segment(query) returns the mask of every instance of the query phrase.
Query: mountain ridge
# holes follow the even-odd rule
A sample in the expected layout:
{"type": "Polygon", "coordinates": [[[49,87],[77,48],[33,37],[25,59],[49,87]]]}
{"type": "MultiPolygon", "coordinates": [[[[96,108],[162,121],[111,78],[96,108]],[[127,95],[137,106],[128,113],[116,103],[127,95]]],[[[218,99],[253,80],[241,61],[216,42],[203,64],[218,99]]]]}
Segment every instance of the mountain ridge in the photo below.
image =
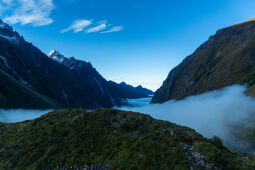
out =
{"type": "Polygon", "coordinates": [[[230,85],[237,84],[248,85],[250,88],[255,82],[254,74],[255,70],[254,65],[255,60],[253,56],[255,51],[254,48],[255,40],[254,42],[255,34],[255,21],[248,22],[231,26],[217,31],[215,35],[211,36],[208,40],[197,48],[194,53],[185,58],[180,64],[170,71],[167,78],[159,89],[155,93],[152,100],[152,103],[161,103],[170,100],[175,99],[179,100],[192,95],[200,94],[204,92],[222,88],[230,85]]]}
{"type": "MultiPolygon", "coordinates": [[[[45,95],[48,100],[43,107],[49,107],[56,106],[56,108],[63,107],[79,108],[80,107],[90,109],[102,107],[109,107],[127,105],[126,97],[122,89],[115,86],[115,84],[108,81],[101,76],[93,66],[89,62],[78,60],[73,57],[69,58],[64,57],[63,55],[58,58],[52,58],[43,53],[40,49],[36,47],[31,43],[26,41],[18,32],[14,31],[12,27],[0,20],[0,69],[8,74],[8,76],[17,80],[19,82],[13,81],[11,82],[12,88],[5,89],[9,91],[4,91],[0,88],[0,102],[6,102],[5,107],[20,107],[29,108],[29,103],[25,101],[32,101],[33,97],[32,94],[41,94],[41,99],[37,98],[36,100],[45,101],[45,95]],[[31,90],[23,90],[30,94],[27,94],[28,100],[16,100],[17,104],[12,106],[13,100],[21,97],[16,88],[23,89],[23,86],[31,90]],[[8,93],[15,94],[14,98],[7,97],[8,93]],[[55,104],[51,105],[49,101],[56,101],[59,105],[55,104]]],[[[30,108],[40,108],[42,106],[30,103],[30,108]]],[[[3,82],[2,86],[7,86],[7,83],[3,82]]],[[[52,51],[52,55],[57,53],[56,51],[52,51]]],[[[134,92],[130,95],[136,95],[134,92]]]]}
{"type": "MultiPolygon", "coordinates": [[[[139,85],[136,87],[135,87],[124,82],[124,81],[118,84],[111,80],[110,80],[107,82],[117,89],[126,97],[123,98],[128,99],[126,98],[132,99],[150,97],[148,96],[153,95],[153,92],[151,90],[144,88],[140,85],[139,85]]],[[[91,64],[92,63],[81,60],[74,59],[76,58],[74,57],[69,57],[71,58],[66,57],[56,50],[53,50],[48,54],[49,58],[50,58],[64,65],[70,69],[75,70],[81,71],[82,69],[89,68],[94,69],[91,64]]]]}

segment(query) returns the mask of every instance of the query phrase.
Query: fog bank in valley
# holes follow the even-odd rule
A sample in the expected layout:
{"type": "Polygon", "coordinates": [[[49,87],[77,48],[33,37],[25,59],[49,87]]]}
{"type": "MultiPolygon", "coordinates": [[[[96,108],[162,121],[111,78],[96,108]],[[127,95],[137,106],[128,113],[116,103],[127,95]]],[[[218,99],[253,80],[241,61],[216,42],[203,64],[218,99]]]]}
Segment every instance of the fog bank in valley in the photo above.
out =
{"type": "Polygon", "coordinates": [[[157,119],[165,120],[181,125],[190,127],[194,129],[198,132],[206,137],[210,138],[214,136],[219,136],[223,140],[224,144],[230,148],[238,150],[247,150],[253,144],[241,139],[237,134],[237,132],[241,132],[244,127],[254,125],[255,119],[255,100],[250,97],[245,95],[244,92],[246,88],[243,86],[237,85],[233,85],[235,86],[230,86],[223,89],[205,93],[200,95],[188,97],[183,100],[176,101],[174,100],[161,104],[152,104],[141,107],[123,107],[118,109],[127,110],[148,114],[157,119]]]}
{"type": "Polygon", "coordinates": [[[0,109],[0,122],[11,123],[19,122],[25,120],[30,120],[39,117],[44,114],[49,112],[53,110],[34,110],[18,109],[14,109],[6,110],[0,109]]]}
{"type": "MultiPolygon", "coordinates": [[[[210,138],[214,136],[219,136],[227,147],[233,150],[238,150],[248,152],[255,154],[255,144],[253,138],[255,141],[255,99],[244,94],[245,86],[235,85],[234,86],[230,86],[223,89],[205,93],[200,95],[188,97],[182,100],[177,101],[173,100],[162,104],[148,104],[151,98],[135,99],[129,99],[128,102],[134,107],[122,107],[117,109],[125,110],[143,113],[151,115],[154,118],[162,120],[166,120],[183,126],[187,126],[194,129],[204,136],[210,138]]],[[[22,109],[10,110],[4,110],[0,109],[0,122],[11,123],[27,120],[31,120],[51,111],[52,110],[26,110],[22,109]]]]}

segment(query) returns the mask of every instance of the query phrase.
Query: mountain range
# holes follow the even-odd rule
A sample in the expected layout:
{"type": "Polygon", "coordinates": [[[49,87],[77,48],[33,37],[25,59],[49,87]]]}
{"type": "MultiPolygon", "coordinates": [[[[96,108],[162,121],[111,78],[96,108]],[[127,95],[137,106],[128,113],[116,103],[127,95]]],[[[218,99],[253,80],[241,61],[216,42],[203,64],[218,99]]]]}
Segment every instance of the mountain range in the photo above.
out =
{"type": "Polygon", "coordinates": [[[152,103],[160,103],[174,99],[180,100],[188,96],[194,95],[236,84],[246,85],[248,87],[247,94],[251,95],[255,95],[255,20],[253,18],[248,21],[219,30],[216,34],[212,36],[189,56],[184,59],[178,66],[171,70],[167,78],[163,83],[163,84],[155,93],[152,99],[152,103]]]}
{"type": "MultiPolygon", "coordinates": [[[[71,57],[66,57],[54,49],[47,56],[32,44],[28,42],[8,25],[0,20],[0,108],[59,108],[53,111],[33,120],[28,120],[16,123],[0,123],[0,169],[40,169],[44,170],[83,169],[91,170],[98,169],[106,170],[111,169],[223,169],[231,170],[242,169],[255,169],[255,159],[254,155],[238,152],[232,152],[223,145],[221,139],[214,137],[209,140],[190,128],[174,124],[167,121],[157,120],[147,115],[139,113],[122,111],[113,109],[101,109],[90,111],[82,109],[119,106],[128,104],[126,99],[142,98],[152,96],[153,92],[140,86],[134,87],[123,82],[119,83],[108,81],[100,75],[91,63],[71,57]],[[69,107],[70,109],[58,109],[69,107]]],[[[181,63],[171,71],[161,87],[157,90],[152,99],[152,103],[161,103],[173,99],[179,100],[191,95],[195,95],[235,84],[241,84],[249,86],[246,92],[249,96],[255,94],[255,21],[252,19],[242,23],[220,30],[181,63]]],[[[236,135],[242,139],[254,142],[254,124],[249,124],[236,130],[236,135]]]]}
{"type": "Polygon", "coordinates": [[[136,88],[129,86],[128,87],[132,89],[127,93],[123,85],[104,79],[91,64],[91,63],[75,59],[74,57],[68,58],[65,57],[55,50],[51,51],[49,56],[46,55],[39,49],[32,44],[28,42],[8,25],[0,20],[0,77],[2,81],[0,91],[0,108],[56,108],[71,107],[94,108],[119,106],[128,104],[126,100],[127,98],[146,97],[154,93],[151,91],[147,91],[140,87],[136,88]]]}

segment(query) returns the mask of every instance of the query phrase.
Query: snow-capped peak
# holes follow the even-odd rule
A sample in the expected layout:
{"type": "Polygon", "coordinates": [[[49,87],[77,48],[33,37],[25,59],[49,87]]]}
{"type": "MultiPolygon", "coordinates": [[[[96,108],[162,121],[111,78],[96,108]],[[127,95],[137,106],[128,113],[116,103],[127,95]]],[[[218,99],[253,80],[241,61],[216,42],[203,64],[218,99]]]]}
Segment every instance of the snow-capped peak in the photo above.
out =
{"type": "Polygon", "coordinates": [[[50,51],[50,53],[48,55],[48,57],[54,60],[59,63],[62,63],[63,62],[65,58],[64,55],[60,54],[58,51],[54,50],[50,51]]]}
{"type": "Polygon", "coordinates": [[[57,55],[61,55],[58,51],[53,49],[53,51],[52,49],[48,55],[49,57],[57,55]]]}

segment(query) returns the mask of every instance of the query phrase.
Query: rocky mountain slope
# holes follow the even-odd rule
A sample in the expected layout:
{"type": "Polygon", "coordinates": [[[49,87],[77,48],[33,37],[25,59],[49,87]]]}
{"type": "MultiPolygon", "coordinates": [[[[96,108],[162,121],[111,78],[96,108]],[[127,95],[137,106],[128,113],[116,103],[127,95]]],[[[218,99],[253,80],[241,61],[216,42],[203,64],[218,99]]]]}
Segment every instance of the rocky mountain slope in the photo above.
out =
{"type": "MultiPolygon", "coordinates": [[[[127,99],[127,98],[132,99],[148,97],[148,96],[153,95],[153,92],[141,86],[134,87],[123,82],[119,84],[112,81],[106,81],[101,75],[101,79],[99,79],[101,83],[100,82],[103,91],[107,86],[109,94],[114,94],[117,92],[120,96],[120,98],[127,99]]],[[[100,74],[94,69],[90,69],[93,68],[90,62],[86,62],[81,60],[78,60],[73,57],[68,58],[61,54],[57,51],[53,50],[49,53],[48,57],[52,59],[59,63],[64,65],[70,69],[76,71],[77,77],[81,80],[83,79],[86,74],[88,80],[90,76],[94,74],[96,77],[100,77],[100,74]]],[[[98,84],[99,82],[98,81],[94,82],[94,83],[98,84]]]]}
{"type": "Polygon", "coordinates": [[[11,108],[15,108],[19,107],[24,108],[45,108],[74,107],[93,108],[118,106],[126,104],[126,97],[122,91],[114,86],[102,77],[90,63],[72,58],[66,58],[57,52],[52,50],[51,57],[49,57],[40,51],[39,49],[28,42],[8,25],[0,20],[0,72],[5,75],[0,77],[5,80],[7,75],[13,83],[2,81],[0,86],[5,87],[0,89],[0,107],[11,108]],[[25,96],[24,100],[21,96],[25,96]]]}
{"type": "Polygon", "coordinates": [[[54,111],[34,120],[11,124],[0,123],[0,169],[42,169],[46,170],[57,169],[140,169],[227,169],[231,170],[240,169],[255,169],[255,161],[254,156],[240,153],[232,153],[222,145],[221,141],[216,137],[212,139],[207,139],[203,137],[190,128],[179,126],[169,122],[156,120],[147,115],[137,113],[108,109],[103,109],[91,112],[81,109],[66,110],[54,111]]]}
{"type": "MultiPolygon", "coordinates": [[[[22,63],[23,57],[26,57],[22,50],[19,49],[23,46],[25,46],[28,48],[32,47],[30,43],[26,43],[23,37],[13,30],[9,25],[4,23],[0,19],[0,79],[1,83],[0,84],[0,108],[58,108],[63,107],[63,104],[47,96],[42,94],[34,89],[31,85],[20,76],[21,70],[24,66],[22,63]],[[16,58],[12,57],[16,55],[16,58]]],[[[22,70],[28,72],[31,70],[22,70]]],[[[39,49],[34,48],[35,51],[39,49]]]]}
{"type": "MultiPolygon", "coordinates": [[[[219,30],[215,35],[210,37],[208,41],[203,44],[192,54],[186,58],[176,67],[171,71],[161,87],[156,91],[154,97],[153,95],[152,103],[160,103],[172,99],[181,99],[191,95],[194,95],[235,84],[245,84],[254,88],[255,80],[255,22],[253,18],[252,20],[219,30]]],[[[254,90],[249,89],[247,92],[251,94],[254,90]]]]}

